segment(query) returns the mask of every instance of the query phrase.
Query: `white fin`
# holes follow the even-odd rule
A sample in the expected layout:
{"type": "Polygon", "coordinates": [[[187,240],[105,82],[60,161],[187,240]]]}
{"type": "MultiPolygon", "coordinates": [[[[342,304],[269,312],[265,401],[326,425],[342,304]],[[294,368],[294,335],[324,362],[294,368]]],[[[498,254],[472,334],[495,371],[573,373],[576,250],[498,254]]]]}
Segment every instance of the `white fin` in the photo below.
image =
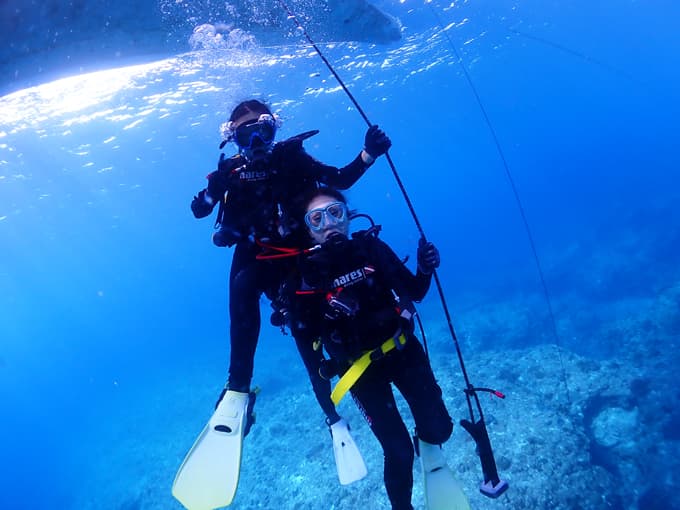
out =
{"type": "Polygon", "coordinates": [[[330,426],[333,443],[334,454],[339,480],[342,485],[347,485],[364,478],[367,474],[367,468],[360,452],[349,431],[349,426],[344,419],[340,419],[339,421],[330,426]]]}
{"type": "Polygon", "coordinates": [[[249,393],[227,391],[208,423],[199,436],[179,469],[173,484],[172,493],[188,510],[210,510],[230,505],[234,499],[239,479],[244,428],[246,424],[249,393]]]}

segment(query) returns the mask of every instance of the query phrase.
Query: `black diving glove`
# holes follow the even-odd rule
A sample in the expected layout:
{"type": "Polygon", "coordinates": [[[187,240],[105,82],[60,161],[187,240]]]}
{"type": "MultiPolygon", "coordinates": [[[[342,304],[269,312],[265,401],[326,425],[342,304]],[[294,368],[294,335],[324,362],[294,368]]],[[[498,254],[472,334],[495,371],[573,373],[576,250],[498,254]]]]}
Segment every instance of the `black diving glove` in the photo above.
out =
{"type": "Polygon", "coordinates": [[[242,240],[244,237],[240,232],[234,229],[222,225],[219,230],[218,230],[212,234],[212,240],[214,245],[218,247],[230,247],[242,240]]]}
{"type": "Polygon", "coordinates": [[[208,175],[208,183],[207,190],[210,197],[215,201],[221,201],[228,188],[232,170],[237,166],[240,159],[236,157],[228,158],[228,160],[222,152],[219,162],[217,170],[208,175]]]}
{"type": "Polygon", "coordinates": [[[417,253],[417,265],[419,271],[427,275],[432,274],[435,269],[440,266],[440,255],[438,250],[432,242],[426,242],[425,237],[421,237],[419,241],[417,253]]]}
{"type": "Polygon", "coordinates": [[[377,125],[373,125],[366,131],[364,149],[373,159],[376,159],[380,156],[386,153],[392,144],[390,139],[377,125]]]}
{"type": "Polygon", "coordinates": [[[320,377],[325,380],[330,380],[334,377],[338,376],[340,372],[340,367],[336,361],[332,359],[325,359],[325,358],[320,361],[318,372],[320,377]]]}

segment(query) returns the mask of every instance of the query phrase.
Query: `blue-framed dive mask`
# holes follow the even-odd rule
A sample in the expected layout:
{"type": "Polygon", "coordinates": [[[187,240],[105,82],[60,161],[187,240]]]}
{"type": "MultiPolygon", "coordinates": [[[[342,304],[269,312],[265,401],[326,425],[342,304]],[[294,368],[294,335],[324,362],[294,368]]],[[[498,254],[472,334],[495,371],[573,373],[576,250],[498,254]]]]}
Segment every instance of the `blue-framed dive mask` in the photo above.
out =
{"type": "Polygon", "coordinates": [[[232,141],[243,151],[251,150],[263,146],[267,146],[273,143],[278,125],[278,121],[274,116],[267,114],[263,114],[257,119],[235,127],[233,122],[229,122],[222,125],[221,129],[224,142],[232,141]]]}
{"type": "Polygon", "coordinates": [[[348,209],[346,204],[339,202],[332,202],[325,207],[313,209],[307,212],[304,218],[306,224],[311,230],[316,232],[321,230],[328,224],[338,225],[342,224],[348,220],[348,209]]]}

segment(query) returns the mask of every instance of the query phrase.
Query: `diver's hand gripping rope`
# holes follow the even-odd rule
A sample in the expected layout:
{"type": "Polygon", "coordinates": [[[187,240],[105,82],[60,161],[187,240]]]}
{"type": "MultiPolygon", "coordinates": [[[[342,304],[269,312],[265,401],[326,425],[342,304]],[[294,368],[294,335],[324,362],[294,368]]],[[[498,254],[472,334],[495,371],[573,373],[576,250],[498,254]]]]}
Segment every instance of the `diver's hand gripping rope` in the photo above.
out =
{"type": "MultiPolygon", "coordinates": [[[[482,390],[472,385],[469,379],[458,340],[452,322],[441,283],[435,269],[433,275],[452,339],[454,343],[459,362],[466,386],[465,393],[471,421],[464,420],[460,423],[468,430],[477,444],[485,480],[480,489],[483,494],[495,498],[502,494],[508,487],[507,483],[499,478],[485,425],[483,413],[477,391],[482,390]],[[479,420],[475,420],[471,399],[474,398],[479,415],[479,420]]],[[[369,127],[373,125],[359,104],[336,71],[309,35],[304,27],[283,0],[278,0],[278,2],[299,29],[333,75],[369,127]]],[[[392,172],[416,225],[418,232],[422,237],[426,238],[424,231],[408,194],[388,151],[384,154],[392,172]]]]}

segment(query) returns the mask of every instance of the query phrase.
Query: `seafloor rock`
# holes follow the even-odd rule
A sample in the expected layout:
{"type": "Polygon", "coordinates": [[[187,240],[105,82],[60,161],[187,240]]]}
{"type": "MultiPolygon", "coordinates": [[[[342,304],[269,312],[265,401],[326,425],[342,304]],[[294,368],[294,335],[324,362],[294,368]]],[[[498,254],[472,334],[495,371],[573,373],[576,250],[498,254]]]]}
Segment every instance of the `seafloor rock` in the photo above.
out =
{"type": "MultiPolygon", "coordinates": [[[[662,423],[645,420],[646,407],[657,405],[654,389],[644,390],[647,367],[634,367],[619,360],[595,361],[546,345],[525,349],[477,352],[467,360],[472,383],[499,389],[507,394],[506,400],[480,395],[500,474],[511,485],[507,493],[494,501],[477,492],[482,475],[473,440],[458,426],[444,448],[445,455],[464,487],[475,510],[545,510],[676,509],[668,498],[675,486],[672,474],[659,471],[661,465],[677,469],[680,456],[680,441],[662,441],[662,423]]],[[[314,510],[366,508],[384,510],[390,508],[382,482],[382,457],[380,447],[349,398],[338,409],[349,422],[370,472],[366,478],[349,486],[338,485],[330,438],[300,363],[286,363],[284,372],[271,372],[270,378],[257,380],[262,390],[257,402],[257,421],[246,441],[240,483],[233,509],[278,508],[314,510]]],[[[91,480],[76,497],[79,509],[101,508],[103,494],[89,495],[87,486],[106,487],[105,500],[126,501],[143,508],[172,508],[168,487],[176,470],[204,420],[197,410],[209,416],[205,403],[214,400],[214,384],[196,384],[200,376],[184,378],[192,385],[175,385],[158,394],[139,397],[145,405],[157,400],[162,409],[170,401],[174,419],[150,433],[137,432],[136,437],[154,437],[140,448],[141,440],[112,430],[113,440],[102,441],[101,465],[91,465],[91,480]],[[132,488],[114,474],[123,470],[138,483],[132,488]],[[149,458],[156,459],[153,473],[148,468],[149,458]]],[[[454,422],[467,417],[462,381],[453,350],[439,347],[430,350],[434,370],[454,422]]],[[[420,468],[415,462],[414,508],[424,508],[420,468]]],[[[409,429],[414,426],[404,399],[396,398],[409,429]]],[[[272,352],[258,363],[271,364],[279,354],[272,352]]],[[[129,425],[123,420],[110,425],[123,431],[129,425]]]]}
{"type": "Polygon", "coordinates": [[[639,420],[638,412],[636,408],[630,410],[619,407],[613,407],[602,409],[594,419],[591,425],[593,432],[594,439],[603,447],[616,449],[622,453],[634,453],[636,445],[635,436],[640,425],[639,420]]]}

